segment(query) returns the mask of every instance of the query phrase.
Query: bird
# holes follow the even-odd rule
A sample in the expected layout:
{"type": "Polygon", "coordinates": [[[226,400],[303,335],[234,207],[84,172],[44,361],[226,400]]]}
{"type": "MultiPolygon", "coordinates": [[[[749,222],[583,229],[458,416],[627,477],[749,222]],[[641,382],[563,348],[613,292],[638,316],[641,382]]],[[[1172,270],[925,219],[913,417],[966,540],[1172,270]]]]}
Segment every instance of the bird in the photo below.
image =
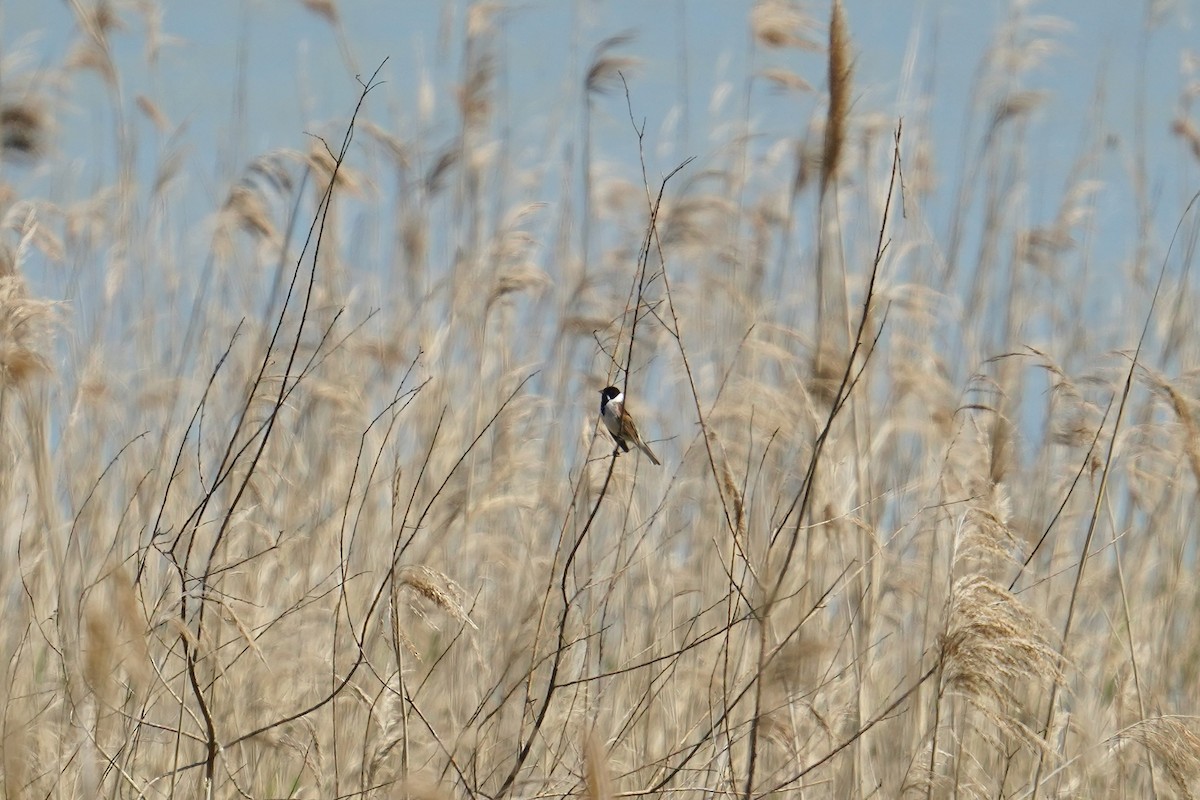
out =
{"type": "MultiPolygon", "coordinates": [[[[601,390],[600,415],[607,429],[617,443],[619,449],[629,453],[631,443],[639,449],[658,467],[662,464],[641,437],[634,419],[625,407],[625,398],[622,390],[614,386],[609,386],[601,390]]],[[[614,455],[618,454],[618,450],[614,449],[614,455]]]]}

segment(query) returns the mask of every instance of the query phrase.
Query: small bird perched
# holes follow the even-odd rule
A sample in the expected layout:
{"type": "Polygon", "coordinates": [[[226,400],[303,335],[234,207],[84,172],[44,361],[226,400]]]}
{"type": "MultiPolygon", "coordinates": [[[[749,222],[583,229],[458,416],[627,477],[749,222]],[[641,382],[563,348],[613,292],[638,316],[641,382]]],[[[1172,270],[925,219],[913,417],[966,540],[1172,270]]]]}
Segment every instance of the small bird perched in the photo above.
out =
{"type": "Polygon", "coordinates": [[[631,444],[638,448],[656,465],[661,466],[661,463],[640,436],[636,423],[625,407],[623,392],[618,387],[609,386],[601,390],[600,415],[607,429],[623,452],[629,452],[631,444]]]}

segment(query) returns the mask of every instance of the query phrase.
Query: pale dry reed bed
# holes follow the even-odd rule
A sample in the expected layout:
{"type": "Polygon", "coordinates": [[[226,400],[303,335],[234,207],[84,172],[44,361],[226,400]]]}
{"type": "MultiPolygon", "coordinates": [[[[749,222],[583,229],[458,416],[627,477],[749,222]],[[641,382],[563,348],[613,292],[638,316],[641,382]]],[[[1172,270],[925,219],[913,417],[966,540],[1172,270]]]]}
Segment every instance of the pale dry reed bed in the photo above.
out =
{"type": "MultiPolygon", "coordinates": [[[[495,29],[483,7],[467,15],[459,130],[447,141],[407,141],[372,109],[381,89],[364,91],[355,121],[325,124],[307,149],[267,152],[234,175],[195,264],[173,219],[189,164],[166,139],[157,182],[134,180],[132,139],[119,136],[117,184],[91,197],[33,197],[7,186],[0,300],[4,626],[2,763],[6,797],[214,797],[871,796],[1192,796],[1198,783],[1192,513],[1200,470],[1187,284],[1168,273],[1173,302],[1159,300],[1122,415],[1117,410],[1151,295],[1134,276],[1154,272],[1167,247],[1133,224],[1142,260],[1126,270],[1129,314],[1102,327],[1082,314],[1095,154],[1085,151],[1055,219],[1034,226],[1018,212],[1027,121],[1037,99],[1019,84],[1047,39],[1037,22],[1016,13],[980,72],[978,161],[964,179],[960,218],[944,236],[923,218],[936,160],[918,118],[895,123],[853,103],[852,46],[844,19],[812,20],[790,5],[760,3],[748,21],[763,79],[812,109],[811,131],[764,149],[753,143],[749,101],[706,163],[649,165],[644,185],[588,167],[585,208],[511,187],[576,184],[564,165],[514,163],[493,104],[495,29]],[[610,443],[594,435],[596,392],[628,359],[635,409],[667,466],[608,456],[610,443]],[[104,292],[63,306],[30,295],[25,277],[31,268],[74,269],[80,287],[104,292]],[[773,65],[804,47],[826,48],[825,74],[800,75],[773,65]],[[382,262],[390,289],[381,308],[373,300],[367,258],[382,262]],[[1037,318],[1051,334],[1030,343],[1020,323],[1037,318]],[[1091,522],[1090,557],[1069,611],[1091,522]]],[[[31,94],[4,111],[6,157],[47,157],[54,98],[31,94]]],[[[111,17],[82,15],[78,53],[56,82],[90,67],[109,81],[118,131],[135,125],[105,48],[111,17]]],[[[579,83],[583,104],[625,114],[620,74],[633,66],[614,39],[597,48],[579,83]]]]}

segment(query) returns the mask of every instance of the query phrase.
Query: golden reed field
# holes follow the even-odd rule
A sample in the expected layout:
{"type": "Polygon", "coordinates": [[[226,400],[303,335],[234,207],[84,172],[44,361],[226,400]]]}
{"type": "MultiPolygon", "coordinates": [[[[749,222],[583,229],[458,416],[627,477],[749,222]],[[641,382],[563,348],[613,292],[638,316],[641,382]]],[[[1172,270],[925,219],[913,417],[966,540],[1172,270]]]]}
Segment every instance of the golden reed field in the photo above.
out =
{"type": "MultiPolygon", "coordinates": [[[[764,0],[750,6],[739,36],[752,55],[722,122],[695,152],[664,161],[656,139],[666,112],[639,96],[646,69],[620,34],[580,44],[574,115],[538,160],[509,124],[501,52],[519,19],[491,3],[459,8],[453,58],[453,130],[406,127],[386,94],[395,59],[346,76],[343,117],[314,120],[290,138],[214,172],[154,95],[128,92],[112,37],[143,37],[149,63],[158,45],[154,3],[73,3],[73,45],[58,63],[6,54],[0,102],[0,536],[3,601],[0,761],[5,798],[949,798],[1186,798],[1200,793],[1197,489],[1200,484],[1200,334],[1193,316],[1197,208],[1146,180],[1140,142],[1121,142],[1129,186],[1106,185],[1099,164],[1113,149],[1100,127],[1072,129],[1069,180],[1050,189],[1031,173],[1029,128],[1048,99],[1030,79],[1060,30],[1018,3],[980,56],[960,152],[938,152],[922,112],[898,119],[857,78],[853,17],[841,6],[764,0]],[[104,178],[80,188],[56,142],[70,119],[64,96],[81,81],[97,90],[112,116],[91,152],[104,178]],[[634,452],[618,457],[598,421],[599,389],[619,385],[663,467],[634,452]],[[758,101],[811,109],[803,128],[769,140],[751,130],[758,101]],[[632,173],[599,156],[599,118],[619,134],[632,173]],[[957,199],[946,225],[926,213],[936,193],[957,199]],[[1095,222],[1102,199],[1125,221],[1115,232],[1095,222]],[[1049,216],[1029,211],[1033,185],[1052,193],[1049,216]]],[[[1200,138],[1184,97],[1176,109],[1147,109],[1147,124],[1174,131],[1180,172],[1191,168],[1200,138]]],[[[337,37],[340,8],[311,0],[304,5],[337,37]]]]}

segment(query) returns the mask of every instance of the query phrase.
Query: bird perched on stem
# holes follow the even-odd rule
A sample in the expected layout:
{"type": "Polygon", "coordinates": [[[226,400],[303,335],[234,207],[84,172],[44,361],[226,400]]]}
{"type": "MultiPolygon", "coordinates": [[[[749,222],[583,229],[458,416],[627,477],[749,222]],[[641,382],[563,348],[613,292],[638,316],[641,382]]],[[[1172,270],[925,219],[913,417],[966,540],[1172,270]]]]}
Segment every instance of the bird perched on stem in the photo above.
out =
{"type": "Polygon", "coordinates": [[[619,387],[609,386],[601,390],[600,415],[606,427],[618,446],[614,451],[614,455],[620,451],[629,452],[631,445],[636,446],[656,465],[661,466],[661,463],[641,437],[637,425],[625,406],[625,396],[619,387]]]}

